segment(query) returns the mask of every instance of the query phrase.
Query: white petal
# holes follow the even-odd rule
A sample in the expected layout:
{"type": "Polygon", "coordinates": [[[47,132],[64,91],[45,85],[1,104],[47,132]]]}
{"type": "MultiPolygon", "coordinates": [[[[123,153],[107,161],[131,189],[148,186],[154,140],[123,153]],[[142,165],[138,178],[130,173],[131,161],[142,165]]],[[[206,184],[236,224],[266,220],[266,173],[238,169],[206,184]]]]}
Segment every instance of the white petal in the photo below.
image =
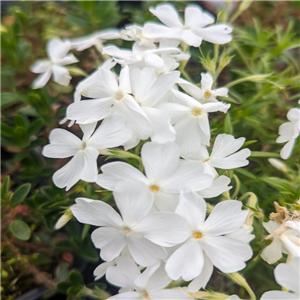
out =
{"type": "Polygon", "coordinates": [[[49,136],[50,144],[50,145],[45,146],[43,150],[43,155],[47,157],[56,158],[64,158],[72,156],[74,156],[80,148],[81,142],[81,140],[69,131],[62,129],[59,128],[52,130],[49,136]]]}
{"type": "Polygon", "coordinates": [[[211,186],[201,191],[198,191],[198,194],[204,198],[211,198],[219,196],[222,193],[232,188],[232,186],[229,186],[230,182],[230,178],[226,176],[223,175],[219,177],[214,179],[211,186]]]}
{"type": "Polygon", "coordinates": [[[182,32],[182,28],[169,28],[163,25],[152,22],[148,22],[144,25],[142,33],[146,38],[154,39],[159,38],[176,39],[180,40],[180,36],[182,32]]]}
{"type": "Polygon", "coordinates": [[[158,102],[174,85],[178,79],[180,75],[180,71],[174,71],[167,74],[165,74],[159,77],[151,87],[151,88],[144,99],[143,103],[145,106],[149,106],[151,107],[158,103],[158,102]]]}
{"type": "Polygon", "coordinates": [[[93,122],[95,123],[83,124],[81,124],[79,125],[83,133],[82,141],[86,141],[90,138],[94,131],[97,125],[97,122],[93,122]]]}
{"type": "Polygon", "coordinates": [[[120,255],[120,254],[124,247],[126,243],[126,241],[124,235],[121,230],[113,227],[102,227],[93,231],[91,237],[94,244],[96,248],[100,248],[101,250],[100,255],[103,260],[107,261],[111,261],[120,255]]]}
{"type": "Polygon", "coordinates": [[[179,196],[178,194],[166,193],[162,191],[154,193],[155,198],[154,199],[155,203],[155,207],[160,211],[169,211],[174,212],[179,202],[179,196]]]}
{"type": "Polygon", "coordinates": [[[213,94],[215,96],[219,96],[228,97],[228,89],[226,88],[219,88],[218,90],[217,88],[213,94]]]}
{"type": "Polygon", "coordinates": [[[203,27],[209,24],[214,23],[214,17],[209,14],[210,13],[203,12],[199,6],[195,5],[188,5],[185,10],[185,26],[189,26],[202,28],[203,27]]]}
{"type": "Polygon", "coordinates": [[[180,145],[181,149],[183,155],[187,155],[191,153],[194,153],[200,150],[201,144],[201,140],[200,129],[199,127],[197,118],[193,118],[189,117],[188,118],[182,119],[174,125],[174,126],[176,133],[176,143],[180,145]]]}
{"type": "Polygon", "coordinates": [[[148,139],[152,132],[151,124],[147,116],[137,102],[132,98],[123,98],[119,103],[115,104],[114,108],[116,112],[122,115],[126,121],[128,126],[130,126],[137,134],[139,138],[144,139],[148,139]]]}
{"type": "Polygon", "coordinates": [[[107,271],[106,275],[106,279],[111,283],[117,286],[134,289],[136,288],[134,281],[140,274],[139,268],[137,266],[132,259],[131,259],[127,257],[120,257],[116,260],[117,262],[117,266],[110,267],[107,271]]]}
{"type": "Polygon", "coordinates": [[[177,208],[176,209],[176,213],[180,215],[187,220],[192,231],[197,230],[203,225],[205,219],[206,213],[206,204],[203,198],[198,195],[194,192],[190,192],[186,193],[182,192],[180,194],[180,202],[177,208]]]}
{"type": "Polygon", "coordinates": [[[110,190],[114,190],[116,186],[119,182],[126,181],[143,182],[148,185],[148,181],[144,175],[139,171],[135,168],[128,164],[121,162],[113,162],[111,163],[105,164],[105,165],[101,167],[101,169],[103,173],[98,175],[98,177],[96,183],[102,187],[107,189],[110,190]]]}
{"type": "Polygon", "coordinates": [[[292,122],[299,122],[300,120],[300,109],[298,108],[292,108],[292,110],[291,108],[287,114],[287,119],[292,122]]]}
{"type": "Polygon", "coordinates": [[[95,200],[84,198],[77,198],[75,205],[71,206],[71,210],[73,214],[79,222],[96,226],[122,226],[123,222],[119,215],[111,206],[100,200],[95,200]]]}
{"type": "Polygon", "coordinates": [[[81,150],[84,158],[84,167],[81,172],[80,176],[80,180],[81,179],[87,182],[95,182],[97,178],[98,173],[97,162],[97,158],[99,154],[98,150],[90,147],[88,147],[84,150],[81,150]]]}
{"type": "Polygon", "coordinates": [[[53,80],[57,83],[64,86],[68,86],[71,79],[71,77],[69,74],[68,70],[64,67],[57,65],[53,65],[52,68],[53,76],[53,80]]]}
{"type": "Polygon", "coordinates": [[[55,185],[61,188],[62,188],[66,187],[66,191],[68,191],[73,185],[79,181],[82,169],[84,168],[84,158],[81,152],[79,150],[72,159],[64,166],[53,174],[53,181],[55,185]]]}
{"type": "Polygon", "coordinates": [[[261,300],[299,300],[299,295],[286,292],[280,291],[270,291],[266,292],[262,295],[261,300]]]}
{"type": "Polygon", "coordinates": [[[199,29],[195,29],[194,32],[198,35],[203,38],[203,40],[216,44],[224,44],[229,42],[232,40],[232,36],[229,34],[232,32],[232,28],[228,25],[220,24],[216,25],[214,25],[204,28],[199,29]]]}
{"type": "Polygon", "coordinates": [[[250,245],[235,239],[230,238],[223,236],[204,236],[201,241],[201,245],[206,254],[209,258],[213,265],[225,273],[232,273],[241,270],[246,266],[245,261],[251,258],[253,253],[250,245]]]}
{"type": "Polygon", "coordinates": [[[213,167],[224,169],[233,169],[245,166],[249,164],[249,160],[245,159],[251,155],[251,151],[247,148],[239,151],[227,157],[223,158],[216,158],[212,157],[209,162],[213,167]]]}
{"type": "Polygon", "coordinates": [[[111,97],[107,98],[98,99],[90,100],[85,100],[74,103],[69,106],[67,110],[67,118],[71,120],[75,120],[79,123],[90,123],[95,122],[101,120],[111,114],[113,102],[111,97]]]}
{"type": "Polygon", "coordinates": [[[231,135],[225,134],[219,134],[216,138],[214,144],[213,150],[211,154],[211,157],[218,158],[222,158],[227,156],[235,152],[242,147],[246,139],[243,137],[236,139],[231,135]]]}
{"type": "Polygon", "coordinates": [[[194,292],[196,292],[202,288],[205,289],[206,286],[212,275],[213,271],[213,265],[206,255],[205,253],[204,255],[204,265],[201,274],[192,280],[188,286],[189,291],[194,292]]]}
{"type": "Polygon", "coordinates": [[[187,189],[189,190],[198,191],[204,189],[207,187],[211,186],[213,178],[210,175],[204,174],[204,170],[203,166],[197,163],[192,162],[181,166],[177,169],[173,176],[168,179],[164,184],[165,186],[164,190],[173,193],[180,192],[178,191],[183,190],[187,189]]]}
{"type": "Polygon", "coordinates": [[[293,150],[294,144],[296,140],[295,139],[291,139],[281,150],[280,155],[282,159],[288,159],[291,154],[292,150],[293,150]]]}
{"type": "Polygon", "coordinates": [[[153,85],[157,78],[156,77],[155,70],[152,68],[144,68],[140,70],[136,68],[132,70],[130,74],[132,87],[132,91],[134,95],[138,102],[140,101],[144,101],[144,99],[151,87],[153,85]]]}
{"type": "Polygon", "coordinates": [[[163,180],[167,180],[175,171],[177,167],[179,160],[180,150],[178,146],[174,143],[159,144],[155,142],[147,143],[142,147],[141,155],[146,174],[149,180],[154,183],[159,182],[163,180]]]}
{"type": "Polygon", "coordinates": [[[126,127],[124,122],[120,116],[112,115],[106,117],[98,128],[90,139],[89,141],[91,145],[97,149],[104,149],[109,148],[116,147],[121,145],[130,139],[132,135],[131,131],[126,127]]]}
{"type": "Polygon", "coordinates": [[[226,234],[234,231],[238,229],[245,223],[248,213],[248,211],[241,211],[242,203],[236,200],[227,200],[217,204],[212,211],[206,221],[202,229],[206,234],[214,236],[226,234]]]}
{"type": "Polygon", "coordinates": [[[281,143],[289,141],[291,138],[292,140],[294,125],[292,123],[288,122],[285,123],[281,125],[280,125],[279,129],[279,133],[280,137],[279,136],[276,140],[277,143],[281,143]]]}
{"type": "Polygon", "coordinates": [[[300,267],[299,263],[300,261],[299,257],[295,257],[290,264],[280,263],[275,269],[274,273],[276,281],[279,284],[290,291],[300,294],[300,289],[299,285],[300,279],[299,267],[300,267]]]}
{"type": "Polygon", "coordinates": [[[51,67],[51,63],[50,61],[46,59],[41,59],[43,60],[38,60],[30,67],[30,71],[34,73],[43,73],[47,72],[50,68],[51,67]]]}
{"type": "Polygon", "coordinates": [[[114,260],[110,262],[104,262],[99,265],[94,271],[93,275],[95,276],[95,281],[101,278],[105,275],[106,272],[109,267],[115,265],[115,261],[114,260]]]}
{"type": "Polygon", "coordinates": [[[123,219],[126,224],[130,225],[131,223],[138,222],[148,214],[153,204],[153,196],[148,186],[141,182],[122,182],[117,184],[114,190],[114,197],[123,219]]]}
{"type": "Polygon", "coordinates": [[[183,26],[179,19],[178,13],[177,12],[173,5],[169,4],[161,4],[156,7],[156,9],[151,8],[149,9],[151,13],[155,15],[160,21],[169,27],[174,27],[174,28],[183,26]]]}
{"type": "Polygon", "coordinates": [[[269,221],[267,222],[263,222],[263,227],[269,232],[267,233],[271,233],[275,231],[279,226],[279,224],[277,222],[273,221],[269,221]]]}
{"type": "Polygon", "coordinates": [[[165,258],[167,254],[163,247],[156,245],[150,241],[138,235],[131,234],[127,234],[127,242],[129,250],[136,263],[142,266],[150,266],[156,263],[161,259],[165,258]]]}
{"type": "Polygon", "coordinates": [[[71,42],[66,40],[64,41],[56,38],[54,39],[49,40],[46,46],[46,50],[49,57],[54,61],[63,58],[61,57],[65,57],[70,50],[71,48],[71,42]]]}
{"type": "Polygon", "coordinates": [[[199,47],[201,45],[202,39],[202,38],[197,35],[192,32],[194,31],[187,29],[189,30],[184,30],[181,35],[181,40],[187,44],[188,45],[195,47],[199,47]]]}
{"type": "Polygon", "coordinates": [[[198,241],[194,239],[190,239],[186,242],[171,255],[166,264],[166,271],[169,277],[175,280],[179,279],[181,277],[186,281],[192,280],[196,277],[202,272],[204,261],[202,249],[198,241]]]}
{"type": "Polygon", "coordinates": [[[211,90],[213,83],[213,77],[209,74],[211,73],[201,73],[201,88],[207,90],[205,89],[210,90],[211,90]]]}
{"type": "Polygon", "coordinates": [[[143,233],[143,236],[151,241],[156,244],[166,247],[170,247],[176,245],[185,241],[189,235],[190,231],[187,226],[185,220],[180,216],[174,213],[170,212],[158,212],[150,214],[142,220],[140,222],[136,227],[136,231],[143,233]]]}
{"type": "Polygon", "coordinates": [[[73,54],[70,54],[66,56],[59,60],[57,63],[61,65],[66,65],[75,63],[79,61],[73,54]]]}
{"type": "Polygon", "coordinates": [[[49,70],[44,73],[43,73],[35,78],[35,79],[32,83],[32,88],[35,89],[41,88],[45,86],[51,77],[52,73],[52,70],[49,70]]]}
{"type": "Polygon", "coordinates": [[[187,81],[181,79],[178,83],[183,89],[195,99],[199,101],[203,96],[204,94],[202,90],[198,87],[195,85],[194,85],[187,81]]]}
{"type": "Polygon", "coordinates": [[[160,143],[166,143],[170,141],[174,141],[176,132],[172,125],[171,126],[170,118],[167,114],[167,113],[155,108],[150,108],[146,107],[148,108],[143,108],[143,109],[147,116],[150,121],[152,128],[151,140],[160,143]]]}

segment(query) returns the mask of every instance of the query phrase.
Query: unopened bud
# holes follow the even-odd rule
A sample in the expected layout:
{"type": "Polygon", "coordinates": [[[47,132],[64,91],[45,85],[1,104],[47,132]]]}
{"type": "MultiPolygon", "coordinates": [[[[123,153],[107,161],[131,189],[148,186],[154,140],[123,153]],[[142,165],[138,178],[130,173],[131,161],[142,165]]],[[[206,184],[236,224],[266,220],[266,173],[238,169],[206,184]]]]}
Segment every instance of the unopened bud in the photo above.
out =
{"type": "Polygon", "coordinates": [[[269,158],[268,160],[271,165],[277,169],[282,172],[287,173],[288,171],[286,164],[285,164],[281,161],[277,159],[273,158],[269,158]]]}
{"type": "Polygon", "coordinates": [[[73,216],[71,211],[69,208],[58,220],[55,225],[55,230],[57,230],[65,226],[69,221],[72,217],[73,216]]]}

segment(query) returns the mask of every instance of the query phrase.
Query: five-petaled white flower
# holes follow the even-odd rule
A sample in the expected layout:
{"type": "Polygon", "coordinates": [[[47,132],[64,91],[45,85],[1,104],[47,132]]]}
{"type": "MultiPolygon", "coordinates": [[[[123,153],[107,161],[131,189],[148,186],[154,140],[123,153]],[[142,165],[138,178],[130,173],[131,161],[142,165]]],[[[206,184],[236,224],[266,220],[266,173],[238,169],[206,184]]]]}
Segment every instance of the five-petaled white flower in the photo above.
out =
{"type": "Polygon", "coordinates": [[[223,24],[213,25],[209,27],[203,28],[205,26],[214,23],[214,18],[209,14],[203,12],[199,6],[195,5],[188,5],[185,9],[185,23],[183,24],[180,19],[178,14],[173,5],[169,4],[161,4],[155,8],[150,8],[150,10],[160,21],[166,25],[166,26],[151,22],[145,24],[142,32],[145,37],[155,39],[159,38],[162,39],[166,38],[171,39],[175,39],[183,42],[190,46],[199,47],[202,41],[203,40],[217,44],[224,44],[230,42],[232,38],[230,34],[232,32],[232,28],[228,25],[223,24]]]}
{"type": "Polygon", "coordinates": [[[214,102],[218,102],[217,97],[220,96],[227,97],[228,95],[228,89],[224,88],[212,89],[213,83],[213,77],[208,73],[201,73],[201,88],[198,87],[188,81],[181,79],[178,83],[186,92],[201,103],[214,102]]]}
{"type": "Polygon", "coordinates": [[[99,150],[119,146],[126,142],[131,136],[131,132],[124,126],[124,122],[115,117],[110,117],[103,121],[94,133],[96,123],[81,125],[80,126],[84,134],[82,140],[65,129],[55,129],[51,131],[49,138],[50,144],[45,146],[43,150],[43,155],[52,158],[63,158],[72,157],[72,159],[63,167],[54,173],[53,178],[55,185],[61,188],[65,187],[68,191],[75,183],[81,179],[88,182],[95,182],[98,173],[97,164],[97,158],[99,155],[99,150]]]}
{"type": "Polygon", "coordinates": [[[180,164],[180,150],[177,144],[171,143],[159,144],[155,142],[149,142],[144,145],[141,152],[142,161],[144,166],[146,175],[127,163],[119,162],[108,163],[101,167],[103,173],[98,175],[97,184],[109,190],[114,190],[119,182],[142,182],[148,187],[148,191],[154,195],[155,202],[155,206],[160,210],[174,211],[178,203],[178,197],[180,190],[186,190],[184,189],[199,191],[211,186],[213,180],[211,176],[204,174],[202,165],[195,163],[191,163],[183,165],[180,164]]]}
{"type": "Polygon", "coordinates": [[[205,286],[211,275],[213,270],[213,265],[225,273],[230,273],[238,271],[245,267],[245,261],[249,259],[252,255],[252,250],[249,244],[238,239],[229,237],[225,235],[233,232],[242,227],[249,212],[241,210],[242,203],[235,200],[228,200],[217,204],[212,211],[205,222],[206,210],[206,203],[200,196],[193,192],[181,193],[180,198],[180,202],[175,212],[185,218],[189,225],[189,238],[171,255],[166,264],[166,268],[167,274],[174,280],[181,278],[186,281],[193,280],[190,284],[189,289],[193,292],[205,286]]]}
{"type": "Polygon", "coordinates": [[[34,89],[43,88],[49,80],[53,75],[53,80],[57,83],[64,86],[68,86],[71,78],[69,74],[68,69],[63,66],[78,62],[77,58],[72,54],[66,54],[71,50],[71,45],[70,41],[63,41],[59,39],[53,39],[48,41],[46,49],[49,59],[44,59],[36,61],[31,67],[30,70],[34,73],[42,73],[33,81],[32,85],[34,89]]]}
{"type": "Polygon", "coordinates": [[[97,226],[101,226],[92,233],[92,239],[96,247],[101,249],[101,257],[106,261],[111,261],[120,255],[121,251],[127,246],[129,251],[136,263],[142,266],[150,266],[156,263],[161,259],[166,257],[167,253],[164,247],[170,247],[178,244],[184,241],[187,237],[187,232],[185,220],[180,216],[171,212],[150,212],[153,205],[153,195],[148,192],[148,187],[141,183],[132,183],[125,182],[118,185],[114,191],[114,198],[121,215],[121,216],[109,205],[99,200],[94,200],[83,198],[77,198],[75,205],[71,207],[72,212],[79,222],[97,226]]]}

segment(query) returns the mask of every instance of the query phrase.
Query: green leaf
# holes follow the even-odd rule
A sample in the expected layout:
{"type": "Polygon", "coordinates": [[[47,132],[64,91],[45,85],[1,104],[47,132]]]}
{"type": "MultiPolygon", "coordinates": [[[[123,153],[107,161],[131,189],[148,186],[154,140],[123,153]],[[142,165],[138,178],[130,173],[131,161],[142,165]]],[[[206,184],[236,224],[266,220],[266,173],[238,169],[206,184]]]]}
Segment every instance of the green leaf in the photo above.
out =
{"type": "Polygon", "coordinates": [[[1,108],[7,107],[16,103],[17,101],[18,103],[18,96],[16,94],[10,93],[2,93],[1,96],[1,108]]]}
{"type": "MultiPolygon", "coordinates": [[[[69,271],[67,263],[61,262],[56,268],[54,272],[55,276],[56,279],[60,280],[64,280],[68,278],[69,271]]],[[[66,291],[70,286],[70,284],[68,284],[65,290],[66,291]]]]}
{"type": "Polygon", "coordinates": [[[256,179],[256,176],[251,173],[245,169],[239,168],[238,168],[233,171],[241,174],[247,177],[252,179],[256,179]]]}
{"type": "Polygon", "coordinates": [[[42,118],[36,120],[32,123],[31,123],[28,129],[28,135],[31,136],[37,134],[39,132],[43,125],[44,124],[43,119],[40,119],[42,118]]]}
{"type": "Polygon", "coordinates": [[[71,286],[72,285],[68,282],[58,282],[56,286],[57,290],[63,293],[67,293],[67,291],[71,286]]]}
{"type": "Polygon", "coordinates": [[[268,152],[252,151],[251,154],[250,158],[251,157],[279,157],[281,156],[277,153],[268,152]]]}
{"type": "Polygon", "coordinates": [[[224,133],[228,134],[232,134],[233,131],[231,122],[231,118],[229,113],[227,113],[225,118],[224,125],[224,133]]]}
{"type": "Polygon", "coordinates": [[[14,236],[18,239],[24,241],[26,241],[30,239],[31,235],[31,230],[28,225],[24,222],[20,220],[13,220],[9,225],[9,229],[14,236]]]}
{"type": "Polygon", "coordinates": [[[11,207],[15,207],[21,203],[25,199],[29,192],[31,188],[31,184],[29,182],[18,187],[14,193],[11,199],[10,204],[11,207]]]}
{"type": "Polygon", "coordinates": [[[84,284],[84,280],[82,275],[78,270],[74,269],[70,272],[69,276],[70,284],[71,282],[72,286],[82,285],[84,284]]]}
{"type": "Polygon", "coordinates": [[[86,236],[89,231],[90,227],[90,225],[88,224],[84,224],[82,232],[82,237],[81,235],[82,240],[85,239],[86,236]]]}
{"type": "Polygon", "coordinates": [[[1,198],[4,199],[7,197],[8,191],[9,193],[11,183],[10,182],[10,176],[6,176],[4,180],[2,185],[1,186],[1,198]]]}

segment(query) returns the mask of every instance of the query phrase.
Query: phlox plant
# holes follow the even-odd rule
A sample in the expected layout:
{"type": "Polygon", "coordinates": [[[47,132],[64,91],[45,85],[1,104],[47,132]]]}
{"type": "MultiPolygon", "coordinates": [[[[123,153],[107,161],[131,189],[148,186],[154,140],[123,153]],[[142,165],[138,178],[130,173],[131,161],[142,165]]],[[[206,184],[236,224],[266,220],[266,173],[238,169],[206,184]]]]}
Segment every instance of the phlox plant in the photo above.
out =
{"type": "MultiPolygon", "coordinates": [[[[66,107],[65,114],[49,133],[49,143],[43,146],[42,156],[52,159],[64,159],[52,177],[54,185],[67,194],[85,182],[83,192],[64,208],[62,215],[56,217],[56,230],[62,228],[73,218],[86,226],[93,226],[93,230],[87,232],[99,254],[99,263],[94,272],[95,280],[104,280],[119,289],[115,296],[99,288],[82,287],[75,294],[79,297],[89,296],[99,299],[257,299],[299,299],[300,216],[299,179],[296,171],[277,158],[288,160],[297,150],[297,140],[300,130],[300,110],[297,100],[291,101],[286,122],[278,123],[272,143],[286,143],[280,153],[263,150],[256,147],[259,129],[265,135],[264,127],[252,115],[255,108],[252,91],[261,85],[268,85],[273,94],[283,90],[272,75],[256,64],[248,65],[246,47],[251,39],[251,32],[247,35],[234,27],[233,23],[250,5],[252,1],[243,1],[230,17],[229,2],[217,17],[195,3],[185,3],[179,11],[175,2],[149,3],[152,20],[138,24],[129,24],[119,30],[110,28],[73,39],[57,37],[48,40],[46,47],[47,58],[38,60],[30,67],[31,72],[38,74],[32,83],[32,89],[40,89],[52,82],[67,87],[72,77],[72,66],[80,61],[80,52],[92,49],[101,58],[98,67],[77,84],[73,92],[73,101],[66,107]],[[260,181],[278,189],[286,187],[282,193],[288,200],[272,199],[263,207],[256,191],[261,188],[255,178],[255,166],[248,163],[252,158],[254,162],[264,159],[272,169],[281,171],[288,180],[262,176],[260,181]],[[272,287],[256,287],[261,281],[253,285],[251,279],[258,260],[261,269],[276,265],[272,287]],[[236,71],[232,77],[222,77],[230,68],[235,55],[241,55],[250,72],[236,71]],[[233,283],[243,289],[219,288],[211,283],[216,276],[227,282],[227,287],[233,283]],[[196,60],[202,70],[194,77],[188,73],[188,66],[196,60]],[[248,83],[249,93],[235,87],[248,83]],[[249,135],[245,124],[258,130],[249,135]],[[246,123],[235,129],[238,119],[243,119],[246,123]],[[119,47],[123,40],[127,48],[119,47]]],[[[268,102],[268,96],[261,87],[260,96],[268,102]]]]}

